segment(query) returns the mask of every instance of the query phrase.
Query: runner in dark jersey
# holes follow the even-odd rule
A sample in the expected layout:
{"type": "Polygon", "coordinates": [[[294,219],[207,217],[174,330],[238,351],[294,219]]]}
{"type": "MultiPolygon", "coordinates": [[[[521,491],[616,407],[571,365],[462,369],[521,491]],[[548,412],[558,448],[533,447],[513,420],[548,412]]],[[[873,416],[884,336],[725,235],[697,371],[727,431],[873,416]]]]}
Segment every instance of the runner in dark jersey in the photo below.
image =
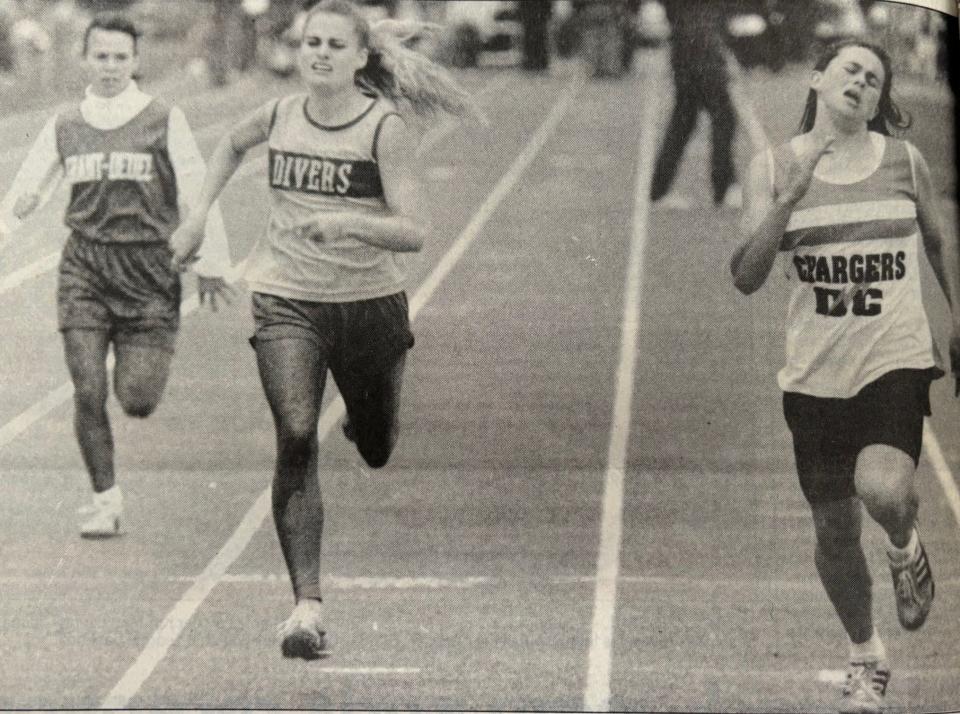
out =
{"type": "MultiPolygon", "coordinates": [[[[0,208],[0,233],[13,229],[48,199],[63,179],[72,187],[64,221],[71,231],[59,266],[58,319],[74,389],[76,434],[95,494],[80,533],[86,537],[109,537],[119,533],[123,498],[115,479],[112,436],[106,408],[108,390],[107,354],[112,344],[115,360],[113,379],[116,396],[126,414],[144,419],[156,409],[166,385],[179,324],[180,278],[170,265],[169,240],[189,196],[197,194],[205,167],[182,111],[141,92],[132,78],[138,66],[138,31],[128,20],[115,16],[97,16],[88,27],[84,39],[84,60],[91,78],[84,101],[50,119],[32,147],[0,208]]],[[[221,218],[218,211],[211,214],[212,245],[198,268],[201,300],[230,296],[222,275],[229,262],[221,218]]]]}
{"type": "Polygon", "coordinates": [[[201,243],[205,209],[211,205],[250,149],[267,142],[271,209],[269,227],[249,258],[246,278],[253,289],[254,343],[263,388],[276,424],[277,456],[273,487],[273,514],[297,604],[281,631],[283,655],[308,659],[324,656],[327,644],[321,611],[320,561],[324,513],[318,474],[319,449],[317,427],[328,368],[347,406],[345,433],[371,468],[385,466],[398,437],[399,398],[406,353],[413,343],[404,288],[407,275],[404,254],[420,250],[427,235],[412,163],[416,137],[410,126],[412,115],[469,115],[473,106],[444,70],[401,44],[395,32],[410,29],[389,21],[371,27],[351,2],[327,0],[310,10],[305,19],[298,61],[307,92],[268,103],[235,126],[216,147],[197,210],[173,236],[174,262],[187,261],[201,243]]]}

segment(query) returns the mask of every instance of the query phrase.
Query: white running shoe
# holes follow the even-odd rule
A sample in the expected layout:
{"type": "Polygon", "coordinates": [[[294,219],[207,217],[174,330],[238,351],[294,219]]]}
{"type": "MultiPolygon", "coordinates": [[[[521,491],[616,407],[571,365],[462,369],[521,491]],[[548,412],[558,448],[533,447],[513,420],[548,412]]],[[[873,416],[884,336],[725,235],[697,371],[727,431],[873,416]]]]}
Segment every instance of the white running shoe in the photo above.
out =
{"type": "Polygon", "coordinates": [[[80,509],[80,513],[89,516],[80,526],[80,537],[93,539],[114,537],[120,534],[120,517],[122,513],[122,493],[117,485],[103,492],[94,494],[92,504],[80,509]]]}
{"type": "Polygon", "coordinates": [[[652,204],[658,208],[670,211],[689,211],[694,208],[695,200],[684,194],[675,192],[671,192],[652,204]]]}
{"type": "Polygon", "coordinates": [[[281,638],[281,648],[283,656],[289,658],[301,658],[307,660],[313,660],[329,656],[325,631],[322,621],[322,610],[320,601],[309,599],[304,599],[297,603],[290,617],[278,627],[281,638]]]}
{"type": "Polygon", "coordinates": [[[874,662],[850,662],[847,670],[846,679],[842,692],[842,699],[839,709],[840,714],[881,714],[884,710],[885,693],[890,677],[889,667],[884,660],[874,662]]]}

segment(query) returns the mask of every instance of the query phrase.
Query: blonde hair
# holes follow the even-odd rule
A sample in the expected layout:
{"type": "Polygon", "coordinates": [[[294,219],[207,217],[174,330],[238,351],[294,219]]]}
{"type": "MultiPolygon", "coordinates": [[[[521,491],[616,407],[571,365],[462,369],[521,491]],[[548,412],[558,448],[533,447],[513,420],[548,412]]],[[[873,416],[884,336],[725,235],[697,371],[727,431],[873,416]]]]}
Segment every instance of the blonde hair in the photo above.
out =
{"type": "Polygon", "coordinates": [[[369,51],[369,58],[366,66],[357,72],[355,80],[358,87],[375,93],[393,101],[401,112],[408,111],[420,117],[434,119],[442,112],[458,118],[473,119],[486,123],[483,115],[468,92],[461,87],[448,71],[424,55],[406,45],[433,33],[439,26],[431,24],[411,21],[381,20],[371,25],[354,4],[348,0],[323,0],[310,9],[305,17],[304,28],[314,15],[324,13],[342,16],[352,21],[361,45],[369,51]]]}

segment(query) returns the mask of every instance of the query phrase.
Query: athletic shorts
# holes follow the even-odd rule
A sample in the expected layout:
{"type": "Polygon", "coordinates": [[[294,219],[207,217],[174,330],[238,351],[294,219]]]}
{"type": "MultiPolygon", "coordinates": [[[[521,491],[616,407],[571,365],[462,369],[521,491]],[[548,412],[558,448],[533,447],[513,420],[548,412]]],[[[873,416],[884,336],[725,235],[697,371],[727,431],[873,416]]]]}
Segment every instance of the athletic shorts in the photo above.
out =
{"type": "Polygon", "coordinates": [[[812,504],[841,500],[855,495],[855,470],[857,457],[866,446],[878,444],[887,445],[901,450],[918,463],[921,450],[924,417],[931,415],[929,389],[934,375],[933,370],[899,369],[890,372],[864,387],[858,394],[849,399],[823,398],[790,392],[784,393],[783,406],[786,420],[793,437],[795,459],[801,487],[806,498],[812,504]]]}
{"type": "Polygon", "coordinates": [[[379,298],[339,303],[302,301],[256,292],[252,295],[252,307],[256,333],[250,340],[255,349],[257,343],[281,339],[302,339],[314,342],[333,374],[357,377],[366,377],[382,373],[392,366],[398,357],[413,346],[414,340],[409,321],[407,297],[403,292],[379,298]]]}
{"type": "Polygon", "coordinates": [[[58,321],[60,330],[87,329],[107,331],[114,342],[154,347],[173,352],[180,319],[181,284],[178,273],[170,267],[171,253],[168,245],[160,243],[99,243],[73,233],[66,243],[59,266],[58,293],[58,321]]]}

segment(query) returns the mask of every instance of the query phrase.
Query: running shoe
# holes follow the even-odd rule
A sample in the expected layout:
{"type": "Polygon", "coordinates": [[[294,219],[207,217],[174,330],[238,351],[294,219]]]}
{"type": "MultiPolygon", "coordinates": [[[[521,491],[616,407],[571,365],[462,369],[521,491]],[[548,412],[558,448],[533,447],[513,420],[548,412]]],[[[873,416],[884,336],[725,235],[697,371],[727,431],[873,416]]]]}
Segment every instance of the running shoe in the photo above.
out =
{"type": "Polygon", "coordinates": [[[120,517],[122,513],[122,495],[118,486],[114,486],[106,491],[94,494],[93,500],[91,504],[80,509],[80,514],[87,516],[80,526],[80,537],[91,539],[110,538],[120,534],[120,517]]]}
{"type": "Polygon", "coordinates": [[[923,545],[917,537],[918,547],[913,556],[904,563],[897,563],[890,557],[890,567],[895,591],[898,617],[900,623],[906,630],[916,630],[924,624],[930,610],[934,596],[934,582],[931,569],[923,545]]]}
{"type": "Polygon", "coordinates": [[[329,655],[319,602],[304,599],[299,602],[291,615],[279,628],[279,633],[282,639],[281,646],[283,656],[289,658],[299,658],[307,660],[313,660],[325,657],[329,655]]]}
{"type": "Polygon", "coordinates": [[[842,690],[842,699],[839,709],[840,714],[878,714],[884,711],[884,703],[886,690],[890,677],[890,672],[887,663],[883,661],[877,662],[851,662],[848,666],[845,683],[842,690]]]}

